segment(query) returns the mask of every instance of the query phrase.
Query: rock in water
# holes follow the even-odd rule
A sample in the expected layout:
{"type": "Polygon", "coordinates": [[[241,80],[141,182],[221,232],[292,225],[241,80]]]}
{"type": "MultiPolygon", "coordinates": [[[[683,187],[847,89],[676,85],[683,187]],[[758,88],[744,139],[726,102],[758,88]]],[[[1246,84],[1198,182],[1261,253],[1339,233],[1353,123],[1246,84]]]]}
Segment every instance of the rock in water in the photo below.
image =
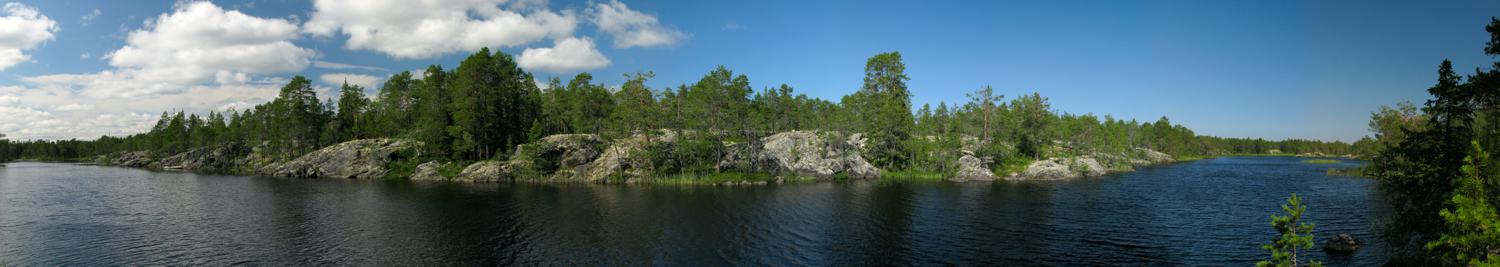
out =
{"type": "Polygon", "coordinates": [[[971,181],[994,181],[995,175],[986,166],[982,160],[971,155],[964,155],[957,161],[958,169],[954,176],[949,178],[950,181],[960,182],[971,181]]]}
{"type": "Polygon", "coordinates": [[[1323,247],[1324,251],[1328,253],[1334,253],[1345,254],[1352,253],[1360,248],[1362,244],[1362,242],[1348,234],[1340,234],[1327,240],[1323,247]]]}
{"type": "Polygon", "coordinates": [[[415,156],[416,148],[420,146],[420,142],[400,139],[363,139],[346,142],[321,149],[284,163],[272,164],[262,168],[259,172],[266,175],[307,178],[338,178],[371,179],[383,178],[388,171],[386,164],[393,160],[415,156]]]}

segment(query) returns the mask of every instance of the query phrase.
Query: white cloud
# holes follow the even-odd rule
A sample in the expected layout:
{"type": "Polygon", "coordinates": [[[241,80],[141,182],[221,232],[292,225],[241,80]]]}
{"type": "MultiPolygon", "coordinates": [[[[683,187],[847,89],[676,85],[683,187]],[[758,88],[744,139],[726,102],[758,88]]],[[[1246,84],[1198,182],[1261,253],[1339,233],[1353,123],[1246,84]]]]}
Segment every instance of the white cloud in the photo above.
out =
{"type": "Polygon", "coordinates": [[[378,83],[384,80],[384,78],[375,76],[359,74],[343,73],[328,73],[320,76],[320,80],[324,83],[335,87],[340,86],[346,82],[351,85],[357,85],[367,89],[374,89],[378,83]]]}
{"type": "Polygon", "coordinates": [[[597,50],[592,40],[585,38],[568,37],[557,41],[552,48],[529,48],[524,51],[517,60],[520,67],[530,70],[539,70],[551,72],[563,72],[601,68],[608,65],[612,62],[597,50]]]}
{"type": "Polygon", "coordinates": [[[19,78],[25,86],[0,86],[0,96],[15,97],[14,101],[0,100],[0,132],[17,139],[42,139],[93,138],[103,135],[125,135],[139,133],[149,129],[162,111],[179,110],[200,114],[232,108],[242,109],[273,99],[286,80],[276,75],[304,70],[315,55],[314,51],[293,45],[291,41],[301,37],[298,25],[285,19],[253,17],[237,11],[223,9],[207,1],[178,4],[173,11],[148,21],[144,27],[130,32],[125,46],[104,56],[114,68],[94,73],[54,74],[19,78]]]}
{"type": "Polygon", "coordinates": [[[41,13],[33,7],[18,3],[5,3],[0,11],[5,16],[0,16],[0,71],[30,60],[30,55],[26,54],[23,50],[32,50],[41,44],[54,39],[54,33],[60,30],[56,22],[41,13]]]}
{"type": "Polygon", "coordinates": [[[313,17],[303,25],[307,33],[317,36],[347,35],[346,48],[356,50],[369,50],[383,53],[395,58],[408,59],[433,58],[447,53],[477,50],[482,47],[511,47],[525,45],[548,37],[557,38],[571,35],[576,27],[578,18],[570,11],[555,12],[536,7],[538,1],[518,1],[507,7],[502,6],[507,0],[427,1],[387,0],[315,0],[313,17]],[[519,11],[529,11],[525,15],[519,11]]]}
{"type": "Polygon", "coordinates": [[[90,110],[94,109],[94,105],[73,103],[74,104],[68,104],[54,107],[53,110],[58,111],[81,111],[90,110]]]}
{"type": "Polygon", "coordinates": [[[91,56],[90,53],[82,53],[79,58],[82,59],[87,59],[91,56]]]}
{"type": "Polygon", "coordinates": [[[191,113],[204,114],[210,111],[224,111],[229,108],[243,109],[273,99],[286,80],[268,79],[245,84],[229,85],[206,85],[192,86],[182,89],[180,93],[155,95],[150,97],[116,98],[99,98],[87,97],[66,88],[56,87],[0,87],[0,132],[15,140],[46,139],[90,139],[105,135],[120,136],[144,132],[152,126],[162,111],[184,110],[191,113]],[[10,102],[7,97],[17,99],[10,102]]]}
{"type": "Polygon", "coordinates": [[[19,98],[15,96],[4,95],[0,95],[0,106],[14,106],[19,104],[20,102],[19,98]]]}
{"type": "Polygon", "coordinates": [[[98,9],[94,9],[89,13],[81,16],[80,20],[80,24],[86,26],[99,17],[103,13],[98,9]]]}
{"type": "Polygon", "coordinates": [[[284,19],[253,17],[237,11],[223,9],[209,2],[195,2],[179,6],[173,13],[163,15],[148,23],[146,28],[130,32],[126,46],[107,55],[111,65],[130,69],[130,74],[136,79],[152,82],[183,84],[202,83],[216,78],[299,71],[307,67],[315,51],[295,46],[291,41],[299,37],[298,26],[284,19]]]}
{"type": "Polygon", "coordinates": [[[348,69],[358,69],[362,70],[383,71],[388,71],[388,69],[379,67],[358,65],[340,63],[318,60],[312,62],[314,67],[326,69],[335,69],[339,70],[348,69]]]}
{"type": "Polygon", "coordinates": [[[614,47],[619,48],[668,46],[673,45],[687,38],[687,34],[660,24],[656,16],[629,9],[625,4],[616,0],[605,3],[597,3],[590,10],[594,23],[598,25],[599,29],[611,35],[614,39],[614,47]]]}

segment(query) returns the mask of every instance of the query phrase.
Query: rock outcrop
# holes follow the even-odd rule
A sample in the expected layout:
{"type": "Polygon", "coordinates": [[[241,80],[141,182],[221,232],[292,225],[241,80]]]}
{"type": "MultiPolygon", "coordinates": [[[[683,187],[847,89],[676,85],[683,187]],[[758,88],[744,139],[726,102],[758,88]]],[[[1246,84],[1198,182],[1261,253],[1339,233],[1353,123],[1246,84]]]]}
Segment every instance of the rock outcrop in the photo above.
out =
{"type": "Polygon", "coordinates": [[[637,153],[640,153],[651,146],[664,144],[669,145],[676,142],[679,134],[675,131],[665,130],[660,130],[653,134],[638,134],[618,140],[602,151],[596,159],[589,163],[580,167],[581,173],[576,174],[582,181],[591,182],[602,182],[612,177],[623,177],[629,179],[643,178],[651,173],[648,164],[640,160],[637,153]]]}
{"type": "Polygon", "coordinates": [[[152,164],[155,160],[151,157],[151,153],[147,151],[136,151],[132,152],[128,152],[120,153],[107,162],[108,165],[136,168],[145,168],[152,164]]]}
{"type": "Polygon", "coordinates": [[[854,136],[842,138],[835,132],[791,131],[779,133],[760,139],[758,143],[745,144],[732,148],[730,153],[716,165],[721,170],[738,170],[750,172],[783,173],[814,177],[820,179],[829,179],[841,174],[853,179],[872,179],[880,177],[880,171],[859,154],[858,148],[864,139],[854,136]]]}
{"type": "Polygon", "coordinates": [[[1348,234],[1340,234],[1327,240],[1323,246],[1324,251],[1328,253],[1345,254],[1352,253],[1360,248],[1363,243],[1357,239],[1348,234]]]}
{"type": "Polygon", "coordinates": [[[1013,174],[1005,179],[1009,180],[1052,180],[1102,176],[1111,172],[1120,172],[1133,171],[1135,167],[1139,167],[1173,162],[1174,158],[1170,155],[1145,148],[1136,148],[1131,151],[1120,153],[1092,153],[1085,156],[1062,158],[1050,158],[1030,163],[1024,172],[1013,174]]]}
{"type": "Polygon", "coordinates": [[[195,148],[151,163],[148,167],[152,169],[189,171],[194,172],[227,172],[239,164],[239,159],[250,153],[249,149],[236,143],[229,143],[220,145],[195,148]]]}
{"type": "Polygon", "coordinates": [[[588,165],[596,160],[603,153],[605,142],[595,134],[563,134],[549,136],[530,144],[520,145],[510,160],[506,164],[508,169],[518,175],[527,177],[512,177],[515,178],[560,181],[574,181],[585,180],[584,174],[588,172],[588,165]]]}
{"type": "Polygon", "coordinates": [[[401,139],[361,139],[342,143],[324,148],[283,163],[271,164],[261,168],[257,172],[264,175],[306,178],[334,178],[375,179],[384,177],[388,171],[386,164],[392,161],[416,156],[416,148],[420,147],[420,142],[401,139]]]}
{"type": "Polygon", "coordinates": [[[1168,154],[1144,148],[1135,148],[1136,151],[1143,154],[1143,158],[1145,159],[1148,164],[1156,164],[1169,163],[1175,161],[1174,157],[1168,154]]]}
{"type": "Polygon", "coordinates": [[[992,171],[985,165],[984,161],[971,155],[963,155],[957,162],[957,169],[954,175],[947,180],[956,182],[979,181],[994,181],[996,178],[992,171]]]}
{"type": "Polygon", "coordinates": [[[1097,160],[1091,157],[1080,157],[1076,158],[1052,158],[1034,162],[1027,166],[1026,170],[1012,177],[1006,178],[1012,180],[1053,180],[1086,177],[1093,177],[1102,176],[1108,173],[1108,170],[1097,160]]]}
{"type": "Polygon", "coordinates": [[[448,180],[448,178],[441,175],[437,170],[442,164],[435,161],[431,161],[417,165],[409,179],[415,181],[439,181],[448,180]]]}
{"type": "Polygon", "coordinates": [[[482,161],[469,165],[456,176],[451,179],[451,181],[471,182],[482,183],[503,181],[501,179],[509,179],[513,178],[513,173],[506,162],[490,160],[486,161],[482,161]]]}

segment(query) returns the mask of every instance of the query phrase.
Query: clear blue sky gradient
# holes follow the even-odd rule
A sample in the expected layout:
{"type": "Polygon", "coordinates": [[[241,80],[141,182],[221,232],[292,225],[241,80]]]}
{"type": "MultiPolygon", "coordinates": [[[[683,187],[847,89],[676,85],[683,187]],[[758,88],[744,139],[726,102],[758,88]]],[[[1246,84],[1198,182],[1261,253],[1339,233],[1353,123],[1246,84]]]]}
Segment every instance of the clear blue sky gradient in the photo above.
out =
{"type": "MultiPolygon", "coordinates": [[[[1151,122],[1163,115],[1202,134],[1230,137],[1293,138],[1352,141],[1367,135],[1366,124],[1371,110],[1405,100],[1419,103],[1428,98],[1425,89],[1434,83],[1437,63],[1450,58],[1464,74],[1497,60],[1480,52],[1488,36],[1482,29],[1492,16],[1500,16],[1500,1],[1042,1],[1019,3],[994,1],[624,1],[632,9],[658,16],[663,24],[689,34],[685,41],[670,47],[615,49],[604,34],[591,27],[580,27],[578,35],[594,37],[612,65],[591,71],[600,83],[621,84],[625,72],[654,71],[653,89],[692,83],[719,64],[747,75],[757,89],[787,84],[811,96],[834,100],[859,88],[865,59],[879,52],[900,51],[906,62],[915,104],[966,101],[965,93],[989,84],[1008,97],[1037,91],[1050,99],[1055,109],[1076,114],[1090,113],[1151,122]]],[[[120,48],[128,31],[140,28],[145,20],[172,10],[172,1],[47,1],[24,1],[61,24],[56,39],[31,52],[34,61],[0,72],[0,85],[19,84],[20,77],[64,73],[90,73],[112,68],[97,57],[120,48]],[[80,17],[98,8],[102,15],[84,26],[80,17]]],[[[399,60],[378,52],[344,50],[344,37],[302,37],[295,44],[318,51],[323,61],[383,67],[392,71],[307,69],[298,74],[315,77],[324,72],[354,72],[380,76],[435,64],[451,67],[464,55],[453,53],[437,59],[399,60]]],[[[220,6],[256,16],[308,18],[313,9],[307,1],[214,1],[220,6]]],[[[589,4],[583,1],[551,1],[551,8],[581,10],[589,4]]],[[[569,78],[575,73],[541,73],[537,76],[569,78]]],[[[501,49],[516,55],[524,46],[501,49]]],[[[527,47],[551,45],[545,41],[527,47]]]]}

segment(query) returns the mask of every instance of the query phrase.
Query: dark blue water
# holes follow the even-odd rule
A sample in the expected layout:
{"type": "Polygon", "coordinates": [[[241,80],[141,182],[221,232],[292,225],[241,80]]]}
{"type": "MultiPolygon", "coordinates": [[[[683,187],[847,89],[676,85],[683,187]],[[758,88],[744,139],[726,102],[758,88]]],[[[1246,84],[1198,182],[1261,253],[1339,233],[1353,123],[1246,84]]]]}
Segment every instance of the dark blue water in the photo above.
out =
{"type": "Polygon", "coordinates": [[[0,265],[415,265],[826,265],[947,264],[970,265],[1248,265],[1269,255],[1258,248],[1274,236],[1268,220],[1289,193],[1296,192],[1308,202],[1307,221],[1316,224],[1317,243],[1336,233],[1349,233],[1373,243],[1351,256],[1330,256],[1316,248],[1304,253],[1334,266],[1378,264],[1383,261],[1383,245],[1372,234],[1372,225],[1388,214],[1373,180],[1324,176],[1324,169],[1358,164],[1303,164],[1297,158],[1250,157],[1212,159],[1143,169],[1137,172],[1075,181],[1040,183],[821,183],[758,187],[703,187],[422,183],[294,179],[153,172],[123,168],[16,162],[0,170],[0,265]]]}

